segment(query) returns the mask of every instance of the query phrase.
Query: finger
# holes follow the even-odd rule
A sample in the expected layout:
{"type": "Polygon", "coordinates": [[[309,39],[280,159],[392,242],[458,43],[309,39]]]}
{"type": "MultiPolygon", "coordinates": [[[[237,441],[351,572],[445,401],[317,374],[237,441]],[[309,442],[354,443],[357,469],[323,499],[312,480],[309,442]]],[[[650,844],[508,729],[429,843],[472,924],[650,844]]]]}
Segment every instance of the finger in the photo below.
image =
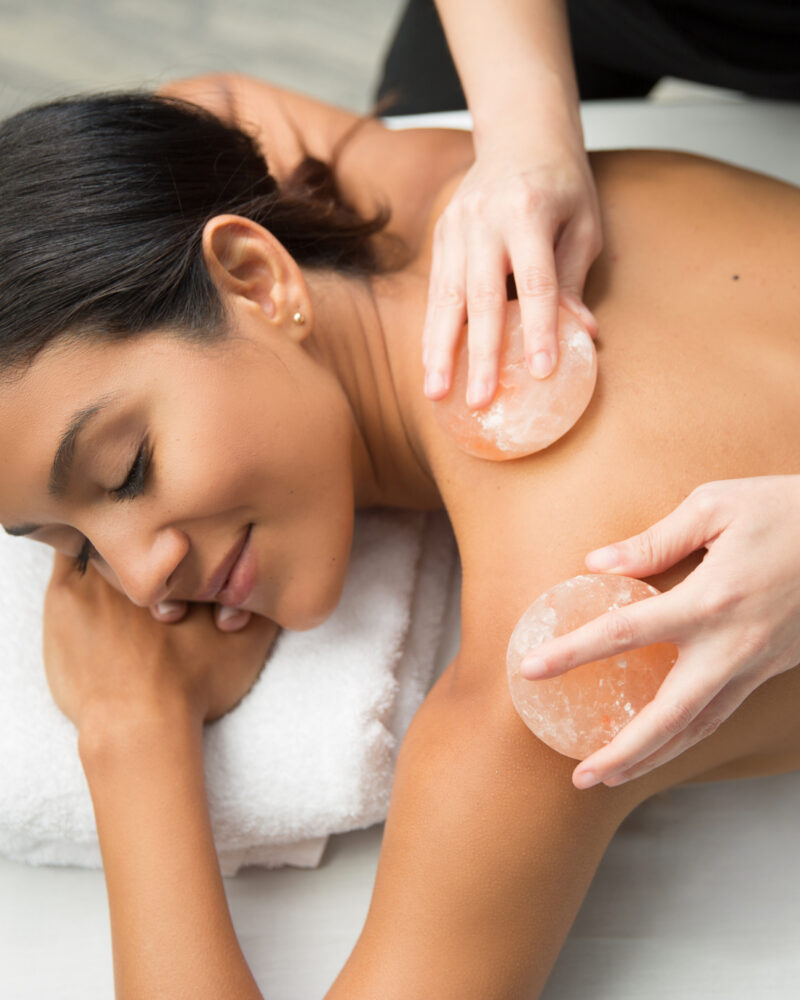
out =
{"type": "Polygon", "coordinates": [[[155,619],[166,623],[174,623],[180,621],[185,617],[188,607],[187,602],[181,601],[164,601],[150,607],[150,612],[155,619]]]}
{"type": "Polygon", "coordinates": [[[558,313],[558,287],[550,228],[546,227],[519,231],[508,241],[509,255],[512,265],[522,321],[527,365],[534,377],[544,378],[552,372],[558,361],[557,327],[558,313]]]}
{"type": "Polygon", "coordinates": [[[593,216],[584,214],[572,218],[564,228],[557,241],[554,252],[555,265],[560,289],[581,298],[587,274],[591,265],[598,255],[602,246],[602,240],[599,227],[593,216]]]}
{"type": "Polygon", "coordinates": [[[743,677],[729,683],[714,697],[683,732],[667,742],[658,750],[635,765],[610,774],[603,780],[611,788],[639,777],[667,763],[695,745],[713,734],[723,722],[730,718],[757,686],[750,677],[743,677]]]}
{"type": "Polygon", "coordinates": [[[578,296],[571,292],[566,291],[562,288],[560,291],[559,298],[560,305],[572,313],[576,320],[582,325],[593,340],[597,338],[599,331],[599,327],[596,319],[593,314],[578,296]]]}
{"type": "Polygon", "coordinates": [[[429,399],[439,399],[446,395],[451,385],[455,352],[466,320],[466,304],[464,248],[460,224],[447,222],[442,217],[435,230],[426,315],[423,328],[423,362],[425,370],[424,392],[429,399]]]}
{"type": "Polygon", "coordinates": [[[217,605],[215,609],[215,620],[220,631],[227,632],[234,632],[243,629],[249,622],[252,616],[252,613],[244,609],[221,605],[217,605]]]}
{"type": "Polygon", "coordinates": [[[664,641],[678,642],[691,628],[695,618],[691,597],[684,598],[681,584],[669,591],[608,612],[576,629],[542,644],[524,657],[520,666],[521,675],[525,678],[535,680],[557,676],[579,665],[612,656],[625,651],[664,641]]]}
{"type": "Polygon", "coordinates": [[[484,407],[491,402],[497,387],[501,347],[503,339],[507,298],[506,291],[506,271],[507,259],[503,243],[491,238],[482,228],[472,226],[467,258],[467,298],[469,366],[467,396],[467,405],[473,409],[484,407]]]}
{"type": "Polygon", "coordinates": [[[667,742],[684,731],[725,684],[726,680],[721,677],[714,682],[706,681],[701,688],[697,688],[697,670],[689,674],[676,664],[665,679],[656,695],[616,736],[612,741],[583,761],[574,774],[575,787],[587,788],[637,764],[665,746],[667,742]]]}
{"type": "Polygon", "coordinates": [[[718,535],[723,525],[711,494],[696,490],[669,514],[640,534],[589,553],[585,561],[588,568],[593,571],[618,572],[637,577],[647,576],[662,572],[705,545],[718,535]]]}

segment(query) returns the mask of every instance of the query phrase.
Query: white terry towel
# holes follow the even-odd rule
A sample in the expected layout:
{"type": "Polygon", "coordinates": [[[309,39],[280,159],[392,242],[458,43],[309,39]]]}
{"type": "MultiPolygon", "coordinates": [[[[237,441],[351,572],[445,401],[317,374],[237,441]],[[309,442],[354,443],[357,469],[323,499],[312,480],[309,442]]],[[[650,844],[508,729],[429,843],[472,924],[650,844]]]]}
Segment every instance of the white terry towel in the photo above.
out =
{"type": "MultiPolygon", "coordinates": [[[[344,593],[333,616],[311,631],[281,633],[256,684],[234,710],[205,729],[205,753],[207,785],[215,839],[223,873],[231,876],[242,864],[317,866],[329,834],[368,826],[386,817],[395,760],[402,736],[431,683],[454,564],[455,544],[445,515],[376,511],[358,515],[344,593]]],[[[68,864],[99,868],[101,863],[90,796],[78,756],[76,730],[52,702],[44,675],[41,652],[42,604],[52,565],[52,551],[46,546],[2,535],[0,539],[0,800],[0,854],[33,864],[68,864]]]]}

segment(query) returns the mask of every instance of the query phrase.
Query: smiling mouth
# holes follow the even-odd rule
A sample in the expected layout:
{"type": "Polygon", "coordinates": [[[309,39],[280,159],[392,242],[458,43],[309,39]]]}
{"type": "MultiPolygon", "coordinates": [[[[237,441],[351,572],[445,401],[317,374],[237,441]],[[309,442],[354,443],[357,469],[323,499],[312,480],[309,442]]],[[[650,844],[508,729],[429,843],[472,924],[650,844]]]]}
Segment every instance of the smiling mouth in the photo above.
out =
{"type": "Polygon", "coordinates": [[[214,597],[215,601],[226,606],[235,607],[240,605],[246,601],[253,589],[257,580],[256,572],[257,568],[256,557],[253,547],[249,544],[253,527],[251,523],[248,527],[242,547],[222,587],[214,597]]]}
{"type": "Polygon", "coordinates": [[[193,600],[200,603],[213,602],[226,586],[240,556],[246,545],[249,538],[252,526],[250,523],[238,541],[228,553],[213,575],[207,587],[197,596],[193,600]]]}

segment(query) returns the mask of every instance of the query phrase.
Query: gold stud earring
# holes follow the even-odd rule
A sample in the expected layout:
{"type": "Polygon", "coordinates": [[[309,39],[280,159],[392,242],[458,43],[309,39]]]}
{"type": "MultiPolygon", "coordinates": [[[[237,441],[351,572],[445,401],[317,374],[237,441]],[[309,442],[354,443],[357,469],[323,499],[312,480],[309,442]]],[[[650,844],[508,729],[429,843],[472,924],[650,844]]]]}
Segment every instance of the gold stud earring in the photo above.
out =
{"type": "Polygon", "coordinates": [[[298,325],[303,325],[305,322],[305,318],[303,314],[299,311],[294,313],[292,318],[294,323],[298,325]]]}

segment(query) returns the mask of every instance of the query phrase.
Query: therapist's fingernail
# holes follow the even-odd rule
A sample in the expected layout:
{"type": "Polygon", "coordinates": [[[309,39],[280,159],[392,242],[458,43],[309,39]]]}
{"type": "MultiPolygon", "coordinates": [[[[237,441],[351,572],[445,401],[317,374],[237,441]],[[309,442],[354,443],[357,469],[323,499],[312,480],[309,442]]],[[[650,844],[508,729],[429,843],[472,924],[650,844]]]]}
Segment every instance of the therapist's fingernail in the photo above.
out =
{"type": "Polygon", "coordinates": [[[617,552],[612,546],[594,551],[586,557],[586,563],[588,568],[598,570],[610,570],[619,567],[619,557],[617,552]]]}
{"type": "Polygon", "coordinates": [[[575,786],[579,789],[584,790],[594,786],[598,783],[598,777],[592,772],[588,771],[575,776],[574,781],[575,786]]]}
{"type": "Polygon", "coordinates": [[[538,378],[544,378],[550,375],[553,369],[553,364],[552,359],[549,353],[545,351],[539,351],[533,357],[531,364],[531,373],[538,378]]]}
{"type": "Polygon", "coordinates": [[[535,657],[525,658],[521,663],[520,668],[522,676],[528,679],[535,679],[545,674],[547,668],[545,661],[541,658],[535,657]]]}
{"type": "Polygon", "coordinates": [[[181,609],[182,606],[180,602],[172,601],[164,601],[157,604],[156,608],[159,613],[164,615],[168,615],[181,609]]]}

